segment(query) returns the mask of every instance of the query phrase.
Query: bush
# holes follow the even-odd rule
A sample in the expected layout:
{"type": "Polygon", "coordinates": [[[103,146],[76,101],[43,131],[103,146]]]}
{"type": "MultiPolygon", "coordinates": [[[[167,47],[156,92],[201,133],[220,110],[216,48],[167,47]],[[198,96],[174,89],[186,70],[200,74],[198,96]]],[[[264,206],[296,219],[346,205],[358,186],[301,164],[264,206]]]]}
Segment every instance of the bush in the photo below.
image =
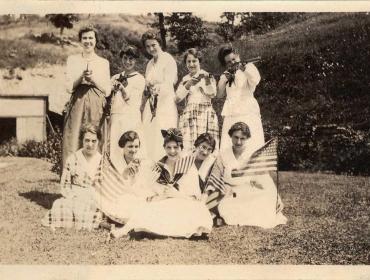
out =
{"type": "Polygon", "coordinates": [[[52,163],[52,171],[60,175],[61,175],[62,155],[62,134],[59,128],[56,128],[56,132],[52,133],[48,136],[46,141],[39,142],[32,140],[27,141],[22,144],[17,143],[16,139],[13,138],[0,144],[0,156],[8,156],[31,157],[44,159],[52,163]]]}

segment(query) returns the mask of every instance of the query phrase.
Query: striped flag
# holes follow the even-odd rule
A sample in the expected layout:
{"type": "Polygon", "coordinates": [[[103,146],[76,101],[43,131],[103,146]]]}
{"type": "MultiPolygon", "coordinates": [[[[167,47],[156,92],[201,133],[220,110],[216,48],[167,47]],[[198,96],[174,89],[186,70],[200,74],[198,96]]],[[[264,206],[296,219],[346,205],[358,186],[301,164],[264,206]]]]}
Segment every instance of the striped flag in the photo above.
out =
{"type": "Polygon", "coordinates": [[[231,177],[239,177],[255,175],[259,175],[268,173],[271,171],[277,171],[277,139],[273,138],[267,142],[260,148],[252,154],[244,168],[237,169],[233,169],[231,173],[231,177]]]}
{"type": "Polygon", "coordinates": [[[220,172],[216,172],[216,162],[213,167],[206,186],[205,191],[211,191],[211,192],[208,196],[206,201],[206,205],[209,210],[214,210],[218,205],[224,196],[224,187],[225,183],[222,174],[217,174],[220,172]]]}
{"type": "Polygon", "coordinates": [[[195,155],[193,154],[189,155],[187,155],[180,158],[176,161],[174,170],[174,174],[186,174],[189,169],[193,164],[195,160],[195,155]]]}
{"type": "Polygon", "coordinates": [[[96,196],[95,198],[98,205],[106,203],[115,202],[117,197],[125,193],[130,192],[129,188],[126,184],[122,176],[115,167],[112,163],[107,154],[108,153],[104,153],[103,158],[97,172],[94,182],[95,192],[96,196]]]}

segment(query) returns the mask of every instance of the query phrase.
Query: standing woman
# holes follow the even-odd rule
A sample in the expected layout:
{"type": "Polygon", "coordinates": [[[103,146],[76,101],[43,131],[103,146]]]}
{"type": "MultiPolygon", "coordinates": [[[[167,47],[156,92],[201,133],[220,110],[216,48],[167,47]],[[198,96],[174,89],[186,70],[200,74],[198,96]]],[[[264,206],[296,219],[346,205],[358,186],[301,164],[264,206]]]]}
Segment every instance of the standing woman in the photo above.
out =
{"type": "Polygon", "coordinates": [[[226,100],[223,107],[222,116],[224,117],[222,129],[221,144],[221,150],[232,146],[228,132],[232,125],[237,122],[243,122],[247,124],[250,131],[254,149],[261,147],[264,143],[264,134],[262,125],[259,105],[254,96],[254,92],[261,78],[257,68],[251,63],[244,65],[240,62],[240,58],[237,50],[230,46],[220,48],[218,55],[219,62],[228,69],[221,75],[218,85],[218,98],[223,98],[226,94],[226,100]]]}
{"type": "Polygon", "coordinates": [[[69,56],[67,60],[67,73],[68,91],[72,94],[65,118],[63,136],[63,167],[69,155],[78,150],[82,146],[79,142],[79,132],[85,124],[90,123],[100,127],[105,103],[105,97],[110,94],[110,77],[109,62],[95,53],[95,49],[97,38],[97,31],[92,27],[84,27],[79,32],[79,37],[82,47],[82,52],[78,54],[69,56]]]}
{"type": "Polygon", "coordinates": [[[150,139],[146,146],[149,158],[155,161],[159,160],[163,155],[161,130],[166,130],[172,127],[177,127],[178,115],[175,99],[174,85],[177,81],[177,64],[173,57],[168,53],[162,50],[160,44],[160,40],[157,34],[151,31],[142,34],[142,42],[147,52],[152,58],[147,64],[145,76],[147,90],[141,107],[145,139],[150,139]]]}
{"type": "Polygon", "coordinates": [[[142,130],[142,126],[140,108],[143,93],[145,86],[145,79],[140,73],[136,71],[136,61],[139,57],[139,52],[135,46],[127,46],[121,50],[120,55],[122,60],[123,72],[113,76],[111,80],[113,91],[111,113],[110,138],[110,157],[114,165],[117,165],[122,158],[123,154],[122,148],[119,147],[119,139],[124,132],[132,130],[141,134],[142,130]]]}
{"type": "Polygon", "coordinates": [[[80,131],[80,137],[83,147],[69,156],[64,166],[60,184],[61,184],[61,193],[62,197],[55,201],[52,207],[45,216],[42,221],[42,225],[53,228],[59,227],[66,228],[71,228],[92,230],[99,227],[102,217],[102,213],[98,210],[94,201],[94,195],[93,180],[98,169],[101,159],[101,155],[98,151],[98,146],[101,139],[101,134],[99,128],[93,124],[88,124],[80,131]]]}
{"type": "Polygon", "coordinates": [[[202,69],[200,65],[202,58],[202,56],[200,52],[194,48],[186,50],[184,57],[184,62],[189,72],[182,80],[176,92],[176,101],[179,102],[185,98],[187,98],[186,106],[184,111],[179,120],[179,127],[184,137],[184,150],[188,151],[192,150],[195,141],[200,134],[209,132],[218,143],[219,137],[219,132],[217,115],[212,107],[211,99],[216,96],[216,83],[215,79],[210,77],[208,73],[202,69]]]}

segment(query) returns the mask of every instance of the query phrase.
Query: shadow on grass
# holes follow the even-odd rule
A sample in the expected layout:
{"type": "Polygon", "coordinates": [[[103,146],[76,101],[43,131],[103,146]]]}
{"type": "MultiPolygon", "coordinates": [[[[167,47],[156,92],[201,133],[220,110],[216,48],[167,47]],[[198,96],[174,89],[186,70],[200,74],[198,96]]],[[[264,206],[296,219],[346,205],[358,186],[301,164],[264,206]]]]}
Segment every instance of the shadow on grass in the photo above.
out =
{"type": "MultiPolygon", "coordinates": [[[[132,231],[129,233],[131,241],[132,240],[136,240],[137,241],[145,239],[152,240],[159,239],[161,240],[170,238],[172,239],[185,240],[188,238],[182,237],[174,237],[164,236],[152,233],[144,232],[136,232],[132,231]]],[[[200,236],[193,236],[188,240],[197,241],[205,241],[209,239],[208,236],[209,235],[203,234],[200,236]]]]}
{"type": "Polygon", "coordinates": [[[62,197],[60,194],[52,193],[48,193],[37,191],[29,191],[31,192],[19,193],[19,196],[21,196],[25,198],[31,200],[29,201],[35,202],[39,205],[49,210],[52,206],[54,201],[59,198],[62,197]]]}

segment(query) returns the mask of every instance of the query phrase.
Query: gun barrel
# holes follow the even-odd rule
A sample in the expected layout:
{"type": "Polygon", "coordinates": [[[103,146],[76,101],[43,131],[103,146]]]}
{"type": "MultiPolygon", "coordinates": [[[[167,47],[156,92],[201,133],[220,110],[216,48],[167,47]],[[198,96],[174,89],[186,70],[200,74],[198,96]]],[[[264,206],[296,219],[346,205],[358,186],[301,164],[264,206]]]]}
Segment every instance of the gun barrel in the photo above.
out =
{"type": "Polygon", "coordinates": [[[261,61],[261,56],[257,56],[257,57],[250,58],[245,60],[244,62],[247,63],[252,63],[261,61]]]}

